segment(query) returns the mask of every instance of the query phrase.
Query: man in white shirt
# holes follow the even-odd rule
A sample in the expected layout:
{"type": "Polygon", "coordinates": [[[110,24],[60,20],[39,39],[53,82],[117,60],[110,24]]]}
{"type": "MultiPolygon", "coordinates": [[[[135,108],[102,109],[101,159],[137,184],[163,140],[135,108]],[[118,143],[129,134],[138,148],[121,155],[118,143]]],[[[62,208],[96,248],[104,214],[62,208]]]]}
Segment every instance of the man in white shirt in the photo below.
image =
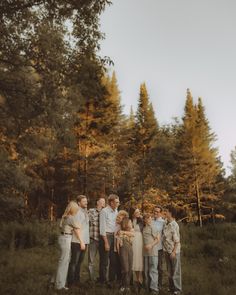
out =
{"type": "Polygon", "coordinates": [[[116,194],[111,194],[108,198],[108,206],[101,210],[100,215],[99,229],[100,231],[100,240],[99,251],[100,255],[99,272],[99,280],[102,284],[107,282],[107,276],[106,278],[108,265],[109,263],[109,281],[114,282],[118,271],[117,268],[117,253],[114,252],[114,234],[116,227],[116,218],[118,213],[117,209],[119,205],[119,198],[116,194]]]}
{"type": "Polygon", "coordinates": [[[87,203],[88,205],[87,197],[83,195],[79,195],[77,198],[77,202],[79,206],[79,209],[76,215],[73,217],[76,222],[81,225],[80,232],[80,239],[73,233],[72,237],[71,248],[71,259],[68,272],[68,285],[71,286],[76,285],[79,283],[80,279],[80,271],[81,265],[85,256],[85,253],[88,245],[90,241],[89,232],[89,218],[87,210],[87,203]]]}
{"type": "Polygon", "coordinates": [[[162,286],[163,270],[163,247],[162,243],[163,235],[163,229],[165,222],[165,221],[162,216],[162,207],[160,206],[156,206],[153,210],[153,226],[160,234],[160,241],[158,245],[157,244],[158,252],[158,285],[160,290],[162,286]]]}

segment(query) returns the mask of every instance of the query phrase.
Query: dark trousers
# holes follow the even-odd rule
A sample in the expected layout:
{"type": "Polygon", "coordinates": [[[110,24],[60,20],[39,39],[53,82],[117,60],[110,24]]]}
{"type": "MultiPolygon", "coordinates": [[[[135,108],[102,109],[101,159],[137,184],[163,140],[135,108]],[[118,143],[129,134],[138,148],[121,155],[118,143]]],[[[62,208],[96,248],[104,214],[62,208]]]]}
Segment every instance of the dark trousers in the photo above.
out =
{"type": "Polygon", "coordinates": [[[72,242],[71,245],[71,258],[69,266],[68,275],[68,285],[71,286],[71,285],[79,283],[80,279],[80,271],[81,265],[83,261],[85,256],[86,250],[82,251],[79,243],[76,243],[72,242]]]}
{"type": "Polygon", "coordinates": [[[162,287],[163,270],[163,258],[164,254],[162,249],[158,251],[158,284],[159,288],[162,287]]]}
{"type": "Polygon", "coordinates": [[[121,267],[121,272],[122,278],[121,276],[122,282],[122,286],[125,287],[129,287],[130,285],[132,274],[133,255],[132,245],[129,242],[125,241],[120,249],[119,255],[120,259],[121,267]]]}
{"type": "Polygon", "coordinates": [[[101,283],[103,283],[107,282],[107,276],[108,264],[109,266],[109,281],[112,282],[116,280],[114,279],[120,279],[121,275],[120,274],[120,266],[118,254],[114,251],[114,235],[107,235],[107,238],[110,246],[110,250],[109,251],[105,251],[105,244],[103,239],[101,236],[99,243],[99,254],[100,258],[99,265],[99,279],[101,283]]]}

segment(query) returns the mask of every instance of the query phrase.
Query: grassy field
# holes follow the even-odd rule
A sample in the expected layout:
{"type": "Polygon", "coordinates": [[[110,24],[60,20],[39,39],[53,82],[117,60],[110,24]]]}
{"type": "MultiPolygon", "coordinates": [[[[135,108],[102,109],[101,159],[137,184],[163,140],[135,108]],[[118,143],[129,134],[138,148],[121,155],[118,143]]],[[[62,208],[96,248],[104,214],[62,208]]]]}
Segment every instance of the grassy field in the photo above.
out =
{"type": "MultiPolygon", "coordinates": [[[[201,229],[191,225],[181,226],[182,252],[183,295],[232,295],[236,294],[236,224],[220,224],[215,226],[209,225],[201,229]]],[[[16,225],[5,226],[0,234],[1,251],[0,252],[0,294],[23,295],[55,294],[60,293],[47,288],[50,279],[56,268],[58,256],[58,249],[56,243],[56,228],[44,224],[42,225],[30,225],[18,227],[17,230],[11,231],[16,225]]],[[[88,278],[87,267],[87,259],[85,259],[82,271],[82,280],[81,287],[69,290],[66,294],[102,294],[107,295],[112,293],[118,295],[118,290],[103,289],[98,286],[92,286],[86,282],[88,278]]],[[[163,291],[159,294],[167,295],[167,279],[165,275],[165,283],[163,291]]]]}

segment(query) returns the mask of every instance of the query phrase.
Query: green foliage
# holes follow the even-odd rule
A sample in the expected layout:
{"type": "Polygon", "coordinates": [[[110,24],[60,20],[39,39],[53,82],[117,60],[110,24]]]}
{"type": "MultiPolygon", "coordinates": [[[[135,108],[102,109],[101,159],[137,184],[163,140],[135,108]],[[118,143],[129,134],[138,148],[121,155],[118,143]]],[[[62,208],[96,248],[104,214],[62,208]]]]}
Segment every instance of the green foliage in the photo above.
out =
{"type": "Polygon", "coordinates": [[[51,245],[55,245],[57,241],[58,229],[58,225],[54,223],[50,224],[46,222],[42,222],[34,221],[36,222],[18,223],[17,222],[3,223],[1,225],[1,231],[0,242],[1,248],[12,250],[25,249],[37,247],[43,247],[51,245]]]}

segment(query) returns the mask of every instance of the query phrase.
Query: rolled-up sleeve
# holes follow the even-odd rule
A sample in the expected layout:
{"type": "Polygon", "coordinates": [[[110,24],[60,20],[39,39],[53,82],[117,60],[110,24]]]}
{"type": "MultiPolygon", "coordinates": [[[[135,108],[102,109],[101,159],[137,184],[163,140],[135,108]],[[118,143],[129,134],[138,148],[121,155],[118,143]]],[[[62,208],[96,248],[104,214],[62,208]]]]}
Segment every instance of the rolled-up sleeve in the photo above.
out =
{"type": "Polygon", "coordinates": [[[175,243],[179,243],[180,242],[180,238],[179,229],[178,227],[174,227],[173,232],[173,240],[175,243]]]}
{"type": "Polygon", "coordinates": [[[102,236],[106,236],[106,212],[103,208],[103,210],[101,210],[99,220],[99,227],[100,235],[102,236]]]}
{"type": "Polygon", "coordinates": [[[81,227],[81,225],[77,220],[73,219],[71,221],[71,226],[76,229],[80,229],[81,227]]]}

